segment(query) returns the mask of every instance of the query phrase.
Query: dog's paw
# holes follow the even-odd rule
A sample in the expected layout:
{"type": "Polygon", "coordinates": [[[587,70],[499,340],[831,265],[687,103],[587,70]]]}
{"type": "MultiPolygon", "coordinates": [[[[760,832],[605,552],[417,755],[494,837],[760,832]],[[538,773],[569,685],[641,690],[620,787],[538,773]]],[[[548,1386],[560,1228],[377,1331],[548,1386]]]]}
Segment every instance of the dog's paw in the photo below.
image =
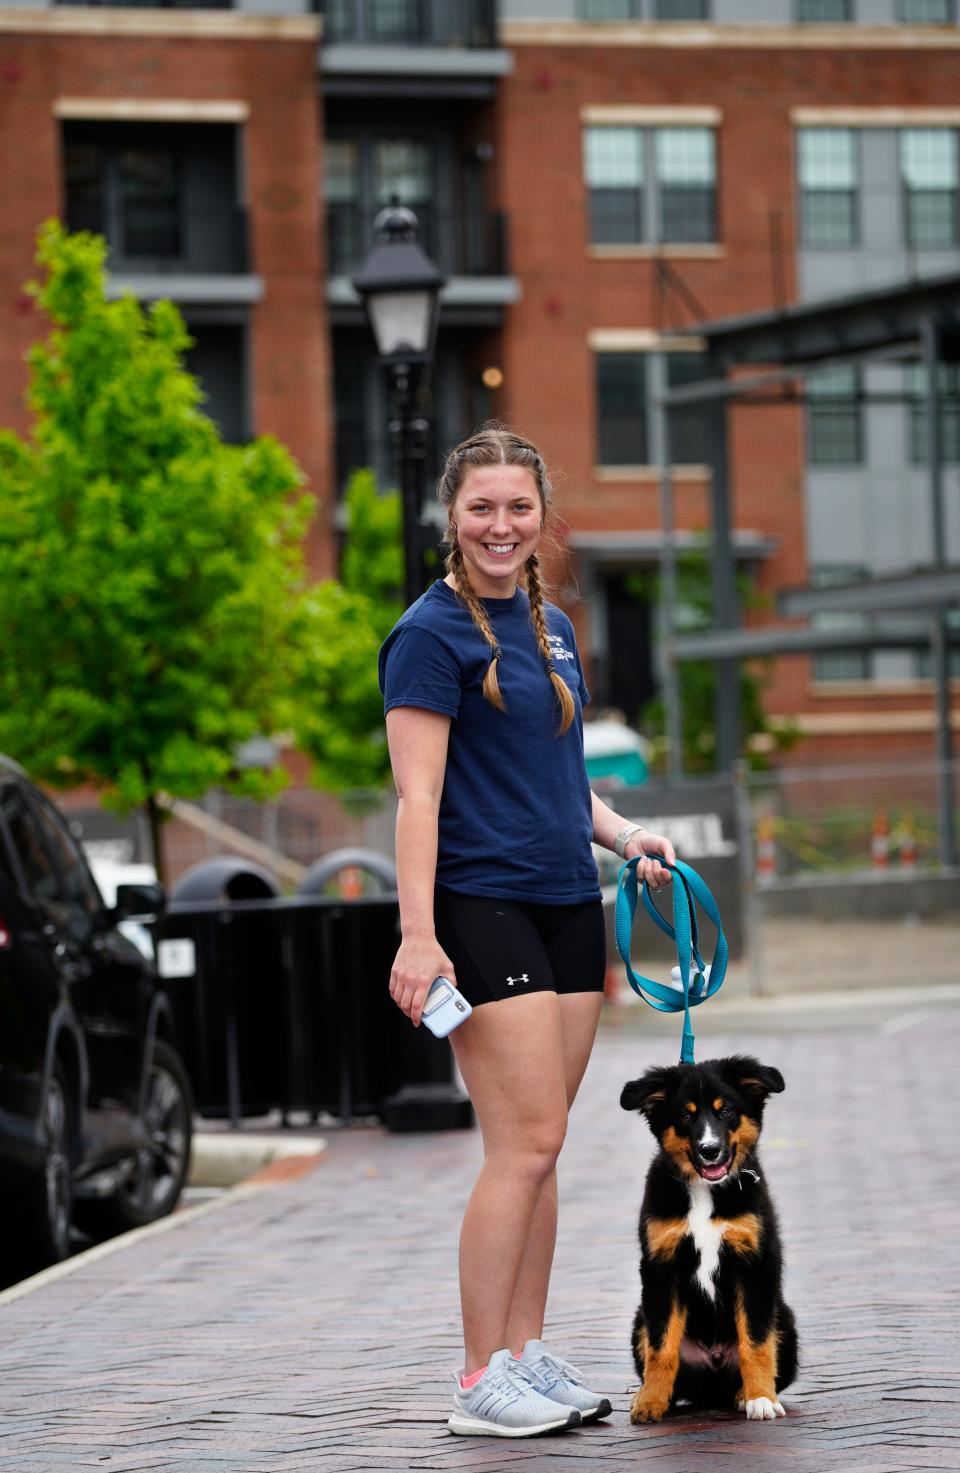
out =
{"type": "Polygon", "coordinates": [[[631,1405],[630,1414],[631,1423],[635,1425],[641,1425],[661,1420],[666,1408],[649,1399],[645,1399],[641,1390],[635,1397],[631,1405]]]}
{"type": "Polygon", "coordinates": [[[786,1415],[785,1410],[780,1402],[764,1397],[758,1397],[746,1401],[745,1406],[746,1415],[748,1420],[773,1420],[777,1417],[782,1417],[786,1415]]]}

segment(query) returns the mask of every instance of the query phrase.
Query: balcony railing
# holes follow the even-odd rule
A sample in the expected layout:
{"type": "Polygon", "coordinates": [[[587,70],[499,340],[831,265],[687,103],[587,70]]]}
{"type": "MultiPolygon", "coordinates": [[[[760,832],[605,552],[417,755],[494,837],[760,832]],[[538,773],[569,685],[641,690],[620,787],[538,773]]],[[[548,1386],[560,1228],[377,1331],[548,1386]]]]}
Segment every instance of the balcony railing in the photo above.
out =
{"type": "MultiPolygon", "coordinates": [[[[431,205],[418,203],[413,207],[419,224],[419,242],[445,274],[461,276],[501,276],[509,273],[505,213],[501,211],[437,212],[431,205]]],[[[352,204],[330,203],[327,208],[328,268],[331,275],[350,274],[358,268],[375,240],[374,223],[379,210],[352,204]]]]}
{"type": "Polygon", "coordinates": [[[111,6],[122,5],[123,8],[137,8],[204,9],[233,9],[233,0],[53,0],[56,5],[111,6]]]}
{"type": "Polygon", "coordinates": [[[212,275],[245,273],[251,270],[246,210],[235,206],[200,210],[179,208],[175,203],[129,202],[115,210],[75,201],[68,204],[68,222],[71,230],[88,230],[105,236],[110,248],[110,269],[115,272],[162,272],[212,275]]]}
{"type": "Polygon", "coordinates": [[[326,0],[325,39],[328,44],[337,43],[491,48],[496,46],[496,0],[326,0]]]}

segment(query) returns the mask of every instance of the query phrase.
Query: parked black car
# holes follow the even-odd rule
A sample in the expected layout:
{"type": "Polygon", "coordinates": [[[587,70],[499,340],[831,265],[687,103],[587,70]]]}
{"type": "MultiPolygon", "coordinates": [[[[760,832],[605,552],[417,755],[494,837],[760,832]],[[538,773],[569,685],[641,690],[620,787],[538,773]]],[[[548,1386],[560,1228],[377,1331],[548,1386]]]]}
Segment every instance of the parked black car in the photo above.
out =
{"type": "Polygon", "coordinates": [[[157,983],[153,962],[117,927],[124,918],[157,915],[165,903],[161,886],[119,886],[116,907],[107,910],[79,844],[55,807],[16,764],[0,756],[0,1189],[5,1210],[0,1215],[4,1275],[33,1271],[68,1255],[73,1223],[99,1236],[146,1224],[172,1211],[182,1191],[189,1163],[193,1106],[189,1081],[174,1044],[173,1019],[168,999],[157,983]]]}

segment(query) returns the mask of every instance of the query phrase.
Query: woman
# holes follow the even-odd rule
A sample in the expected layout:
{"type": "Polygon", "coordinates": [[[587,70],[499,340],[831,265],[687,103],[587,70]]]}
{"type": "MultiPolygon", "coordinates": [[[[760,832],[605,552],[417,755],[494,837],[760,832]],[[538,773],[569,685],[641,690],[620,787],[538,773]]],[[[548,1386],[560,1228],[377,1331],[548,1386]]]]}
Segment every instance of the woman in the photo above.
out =
{"type": "Polygon", "coordinates": [[[671,880],[656,856],[675,861],[670,843],[625,820],[589,792],[583,753],[581,709],[588,699],[570,620],[544,600],[537,553],[551,494],[543,461],[533,444],[498,426],[486,426],[451,452],[437,490],[449,519],[447,572],[402,617],[381,649],[380,667],[391,761],[399,798],[396,843],[402,941],[391,973],[390,994],[417,1026],[431,981],[440,974],[454,980],[475,1011],[450,1038],[481,1129],[485,1158],[465,1214],[460,1241],[460,1279],[465,1351],[448,1426],[457,1434],[527,1436],[609,1414],[610,1403],[583,1385],[571,1365],[545,1349],[542,1331],[557,1225],[556,1161],[597,1030],[605,970],[604,924],[591,839],[627,857],[645,854],[639,869],[654,890],[671,880]]]}

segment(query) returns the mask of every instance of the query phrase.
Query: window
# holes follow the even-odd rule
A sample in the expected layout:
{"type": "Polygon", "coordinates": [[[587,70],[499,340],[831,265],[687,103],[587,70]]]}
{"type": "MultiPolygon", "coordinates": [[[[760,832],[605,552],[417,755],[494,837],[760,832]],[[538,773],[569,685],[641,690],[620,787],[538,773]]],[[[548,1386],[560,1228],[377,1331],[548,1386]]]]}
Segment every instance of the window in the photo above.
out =
{"type": "Polygon", "coordinates": [[[249,415],[247,393],[247,347],[246,328],[243,323],[205,320],[190,312],[187,318],[188,330],[194,341],[185,358],[185,366],[197,378],[204,395],[202,410],[218,427],[224,440],[231,444],[246,443],[250,438],[249,415]]]}
{"type": "Polygon", "coordinates": [[[905,205],[905,234],[909,246],[915,249],[950,249],[958,244],[958,182],[957,133],[949,128],[903,129],[900,135],[901,168],[905,205]]]}
{"type": "Polygon", "coordinates": [[[20,790],[10,785],[3,793],[3,816],[30,894],[39,900],[52,901],[60,895],[60,880],[52,859],[43,843],[35,816],[29,809],[20,790]]]}
{"type": "MultiPolygon", "coordinates": [[[[960,463],[960,368],[956,365],[940,364],[938,380],[939,418],[942,461],[946,463],[960,463]]],[[[910,460],[915,465],[928,464],[926,384],[927,378],[923,364],[911,364],[905,370],[906,390],[910,404],[909,449],[910,460]]]]}
{"type": "Polygon", "coordinates": [[[182,254],[181,227],[181,189],[177,157],[171,148],[126,148],[119,153],[118,164],[119,205],[122,225],[121,252],[128,257],[176,257],[182,254]]]}
{"type": "Polygon", "coordinates": [[[858,154],[856,133],[849,129],[818,128],[798,130],[798,172],[800,192],[800,231],[802,246],[817,249],[838,249],[855,244],[859,238],[858,215],[858,154]]]}
{"type": "Polygon", "coordinates": [[[640,0],[580,0],[580,15],[582,19],[593,20],[615,20],[640,18],[640,0]]]}
{"type": "Polygon", "coordinates": [[[847,22],[852,20],[852,0],[796,0],[796,18],[799,23],[816,23],[847,22]]]}
{"type": "MultiPolygon", "coordinates": [[[[829,681],[869,680],[872,675],[872,657],[869,651],[852,650],[820,653],[814,656],[813,673],[815,680],[829,681]]],[[[817,587],[829,587],[865,580],[868,576],[868,570],[862,566],[837,564],[810,567],[810,585],[817,587]]],[[[813,615],[811,623],[814,628],[839,630],[862,631],[866,626],[866,617],[860,613],[844,611],[829,611],[813,615]]]]}
{"type": "Polygon", "coordinates": [[[712,129],[699,127],[669,127],[650,129],[634,127],[603,126],[584,129],[584,173],[589,194],[590,240],[596,244],[630,244],[650,240],[676,244],[710,242],[717,238],[715,141],[712,129]]]}
{"type": "Polygon", "coordinates": [[[175,269],[203,274],[245,272],[248,268],[246,218],[238,202],[238,130],[230,125],[74,122],[63,124],[64,191],[68,228],[89,230],[104,235],[110,248],[110,268],[117,270],[175,269]]]}
{"type": "Polygon", "coordinates": [[[420,242],[435,259],[442,254],[434,205],[434,147],[427,139],[395,137],[387,138],[365,135],[356,137],[329,139],[326,149],[326,185],[329,268],[332,273],[344,273],[358,266],[374,241],[373,222],[378,212],[395,201],[413,210],[417,216],[420,242]]]}
{"type": "Polygon", "coordinates": [[[34,792],[34,806],[46,844],[60,870],[61,882],[58,888],[58,898],[71,906],[75,906],[90,915],[97,915],[104,907],[79,845],[52,806],[41,794],[34,792]]]}
{"type": "MultiPolygon", "coordinates": [[[[673,464],[694,465],[706,463],[708,459],[708,450],[705,443],[704,409],[701,403],[674,407],[670,412],[670,456],[673,464]]],[[[706,354],[692,351],[666,354],[666,378],[668,388],[675,388],[706,378],[706,354]]]]}
{"type": "Polygon", "coordinates": [[[646,353],[617,353],[597,354],[598,462],[602,465],[645,465],[649,458],[649,443],[647,429],[647,372],[646,353]]]}
{"type": "MultiPolygon", "coordinates": [[[[656,378],[652,378],[648,351],[597,353],[598,463],[605,466],[633,466],[650,464],[654,440],[652,418],[657,410],[650,397],[655,392],[656,378]]],[[[670,457],[674,465],[700,464],[706,459],[702,406],[691,405],[674,407],[670,412],[670,457]]],[[[667,387],[674,388],[705,377],[705,355],[699,352],[681,351],[664,354],[667,387]]]]}
{"type": "Polygon", "coordinates": [[[711,130],[702,128],[670,128],[655,131],[656,173],[659,189],[660,217],[660,240],[672,242],[709,242],[716,238],[715,217],[715,189],[714,138],[711,130]]]}
{"type": "Polygon", "coordinates": [[[364,39],[386,43],[415,41],[422,38],[424,17],[420,0],[328,0],[326,19],[328,41],[336,41],[364,39]]]}
{"type": "Polygon", "coordinates": [[[821,467],[832,466],[842,467],[859,465],[863,458],[862,414],[859,399],[859,375],[856,368],[844,365],[825,369],[809,375],[807,381],[808,446],[810,464],[821,467]]]}
{"type": "Polygon", "coordinates": [[[654,0],[654,19],[662,21],[701,20],[709,19],[707,0],[654,0]]]}
{"type": "Polygon", "coordinates": [[[955,21],[955,7],[954,0],[897,0],[896,19],[898,23],[912,25],[952,25],[955,21]]]}
{"type": "Polygon", "coordinates": [[[586,182],[589,190],[590,240],[597,243],[637,242],[644,238],[644,155],[642,130],[634,128],[602,127],[587,129],[584,137],[586,182]]]}

